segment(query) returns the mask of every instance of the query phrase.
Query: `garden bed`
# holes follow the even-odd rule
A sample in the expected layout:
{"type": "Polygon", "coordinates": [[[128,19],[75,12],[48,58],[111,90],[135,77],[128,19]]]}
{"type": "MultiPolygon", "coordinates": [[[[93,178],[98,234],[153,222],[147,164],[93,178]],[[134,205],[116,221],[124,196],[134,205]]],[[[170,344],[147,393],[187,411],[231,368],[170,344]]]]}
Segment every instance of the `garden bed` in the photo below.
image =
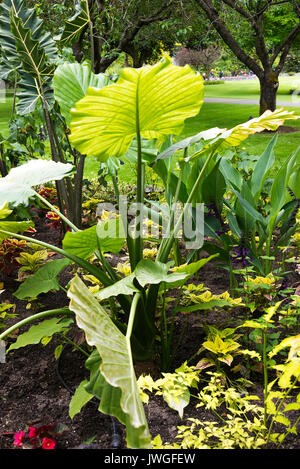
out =
{"type": "MultiPolygon", "coordinates": [[[[50,423],[55,423],[65,426],[65,431],[57,438],[56,449],[88,448],[97,449],[126,448],[126,441],[124,428],[108,416],[97,411],[97,401],[91,400],[72,420],[69,416],[69,404],[72,394],[82,379],[87,376],[82,355],[70,347],[66,346],[58,361],[55,357],[55,350],[59,343],[59,338],[54,338],[46,345],[36,344],[10,352],[6,357],[6,362],[1,364],[0,383],[1,390],[0,409],[0,449],[18,449],[14,442],[14,434],[28,427],[36,427],[50,423]]],[[[161,397],[152,393],[145,410],[150,432],[153,438],[159,434],[163,442],[175,443],[179,425],[187,425],[190,418],[196,418],[202,421],[214,421],[214,415],[211,411],[196,407],[198,400],[192,397],[181,419],[177,412],[171,409],[161,397]]],[[[181,345],[178,350],[173,367],[178,367],[196,353],[205,337],[200,326],[201,316],[193,313],[188,318],[188,323],[181,345]]],[[[204,283],[214,293],[218,294],[229,289],[229,281],[226,271],[217,267],[217,261],[211,261],[202,268],[193,280],[196,283],[204,283]]],[[[27,302],[16,299],[13,295],[19,284],[13,277],[8,277],[2,274],[1,279],[4,283],[4,290],[2,294],[2,301],[16,304],[18,320],[30,315],[33,311],[26,309],[27,302]]],[[[40,294],[39,301],[42,305],[41,310],[58,308],[68,304],[68,299],[63,291],[40,294]]],[[[37,232],[33,236],[55,244],[59,243],[59,232],[50,230],[40,221],[37,226],[37,232]]],[[[252,387],[251,392],[263,399],[263,376],[261,368],[251,375],[252,387]]],[[[298,435],[290,434],[281,445],[281,449],[300,449],[298,435]]],[[[205,320],[216,326],[228,321],[228,315],[225,319],[221,314],[211,311],[205,320]]],[[[136,369],[137,374],[146,373],[157,379],[160,375],[158,368],[145,368],[139,365],[136,369]]],[[[68,267],[60,275],[61,284],[66,285],[73,275],[72,269],[68,267]]],[[[176,330],[179,334],[185,320],[184,314],[176,318],[176,330]]],[[[289,281],[294,287],[300,280],[296,274],[289,277],[289,281]]],[[[7,339],[10,344],[16,337],[19,331],[15,331],[14,338],[7,339]]],[[[231,313],[233,320],[235,312],[231,313]]],[[[295,420],[298,414],[295,410],[295,420]]]]}

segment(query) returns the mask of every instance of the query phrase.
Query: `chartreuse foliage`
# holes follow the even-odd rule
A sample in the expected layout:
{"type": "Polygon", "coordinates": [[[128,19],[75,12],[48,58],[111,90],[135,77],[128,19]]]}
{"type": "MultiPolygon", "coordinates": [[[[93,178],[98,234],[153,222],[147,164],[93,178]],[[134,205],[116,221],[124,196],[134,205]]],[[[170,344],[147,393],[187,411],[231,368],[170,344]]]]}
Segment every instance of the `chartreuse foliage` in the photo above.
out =
{"type": "MultiPolygon", "coordinates": [[[[167,194],[170,210],[169,237],[162,240],[155,261],[143,258],[143,236],[141,232],[133,238],[127,227],[121,230],[121,219],[117,218],[84,230],[79,230],[71,223],[72,232],[65,236],[62,249],[37,241],[41,245],[57,252],[83,269],[102,283],[104,287],[94,296],[77,276],[71,281],[68,295],[70,299],[70,309],[75,315],[78,326],[85,331],[87,342],[96,348],[86,363],[91,375],[84,389],[100,398],[100,410],[115,416],[126,425],[128,445],[137,448],[150,447],[150,437],[137,388],[133,366],[134,360],[152,360],[157,329],[156,318],[159,293],[169,288],[181,287],[187,279],[197,272],[210,257],[200,261],[188,262],[172,272],[169,257],[178,228],[187,210],[188,204],[196,201],[202,187],[215,164],[214,157],[221,148],[237,145],[249,135],[265,128],[273,130],[293,115],[285,111],[276,111],[227,131],[220,129],[213,129],[179,145],[184,151],[185,160],[179,161],[180,175],[174,176],[172,189],[167,194]],[[126,240],[132,273],[121,280],[104,255],[105,252],[119,253],[126,240]],[[122,310],[120,316],[109,316],[101,303],[115,296],[122,310]],[[187,196],[180,201],[186,203],[174,227],[174,208],[171,203],[179,201],[182,193],[187,196]],[[88,261],[92,254],[96,255],[98,265],[88,261]],[[120,236],[109,235],[116,232],[117,225],[120,236]]],[[[83,154],[97,156],[101,164],[111,157],[123,157],[132,146],[136,148],[137,185],[136,202],[146,208],[144,198],[144,174],[147,158],[143,157],[142,143],[146,138],[161,147],[160,154],[156,159],[149,158],[159,173],[166,175],[165,186],[172,171],[171,159],[174,153],[174,146],[167,154],[163,152],[168,144],[170,134],[179,135],[187,118],[199,113],[203,99],[203,87],[202,78],[194,74],[189,67],[175,67],[168,58],[164,58],[163,62],[136,70],[124,69],[117,83],[100,89],[88,87],[85,96],[77,102],[71,113],[71,142],[83,154]]],[[[161,345],[164,356],[162,362],[166,364],[170,355],[170,334],[166,320],[164,332],[161,336],[161,345]]],[[[57,76],[57,84],[67,82],[69,69],[66,65],[57,76]]],[[[59,99],[63,108],[67,99],[66,113],[76,98],[61,95],[59,99]]],[[[15,202],[25,197],[18,187],[13,186],[16,195],[10,195],[10,201],[15,202]]],[[[89,76],[85,81],[85,69],[74,87],[79,90],[78,83],[93,83],[89,76]]],[[[30,185],[26,189],[26,197],[34,195],[30,185]]],[[[135,228],[140,224],[138,211],[135,220],[135,228]]],[[[66,176],[70,169],[69,165],[64,165],[66,176]]],[[[76,66],[68,80],[77,73],[76,66]]],[[[84,403],[88,396],[82,392],[84,403]]],[[[76,409],[81,408],[77,400],[76,409]]],[[[42,181],[35,180],[36,185],[42,181]]]]}
{"type": "Polygon", "coordinates": [[[149,139],[161,139],[170,134],[178,135],[182,130],[185,119],[198,114],[203,100],[203,86],[202,79],[194,74],[189,67],[177,67],[171,63],[170,59],[165,58],[165,60],[155,65],[138,69],[123,69],[117,84],[100,90],[88,89],[87,94],[83,99],[76,103],[76,109],[72,111],[71,130],[70,141],[84,154],[97,156],[103,162],[112,156],[120,157],[124,155],[137,135],[149,139]]]}

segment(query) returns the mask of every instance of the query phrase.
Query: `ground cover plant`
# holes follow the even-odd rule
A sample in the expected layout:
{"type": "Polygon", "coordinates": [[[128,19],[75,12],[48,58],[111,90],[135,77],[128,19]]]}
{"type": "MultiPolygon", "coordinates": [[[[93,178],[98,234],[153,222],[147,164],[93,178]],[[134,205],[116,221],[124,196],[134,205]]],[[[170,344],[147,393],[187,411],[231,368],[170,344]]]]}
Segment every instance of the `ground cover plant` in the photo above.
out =
{"type": "MultiPolygon", "coordinates": [[[[76,376],[72,398],[68,404],[69,419],[74,420],[90,404],[94,413],[117,419],[126,434],[123,443],[126,447],[141,449],[264,448],[295,444],[299,419],[299,396],[297,389],[299,374],[299,150],[286,154],[279,170],[275,170],[276,131],[287,122],[297,121],[298,115],[285,109],[277,109],[229,128],[213,127],[182,136],[185,120],[198,116],[203,103],[204,81],[188,67],[176,67],[167,55],[156,64],[137,69],[124,68],[116,82],[101,74],[94,75],[88,64],[63,63],[52,69],[40,49],[49,36],[33,37],[20,2],[18,13],[10,11],[11,31],[15,40],[15,50],[28,66],[35,81],[42,108],[31,110],[39,125],[45,122],[51,158],[28,158],[24,161],[7,158],[7,173],[0,179],[0,201],[1,269],[5,274],[2,294],[6,295],[6,284],[15,278],[18,284],[1,307],[1,353],[7,347],[8,370],[15,357],[36,345],[59,364],[68,345],[72,349],[67,366],[78,371],[74,359],[75,352],[81,356],[83,376],[76,376]],[[185,423],[174,425],[171,440],[150,429],[152,393],[157,401],[166,405],[183,420],[191,403],[194,411],[185,423]],[[272,131],[272,139],[260,156],[247,155],[238,149],[251,134],[272,131]],[[66,131],[61,135],[53,133],[54,124],[49,115],[43,84],[50,86],[56,115],[66,131]],[[83,181],[83,161],[93,157],[98,163],[98,182],[83,181]],[[217,291],[215,281],[207,285],[205,274],[210,265],[224,274],[226,288],[217,291]],[[120,169],[125,160],[135,167],[134,188],[121,179],[120,169]],[[56,158],[67,135],[70,160],[56,158]],[[67,182],[85,187],[67,208],[72,192],[67,182]],[[185,334],[191,320],[196,343],[189,344],[185,334]],[[54,293],[54,300],[50,308],[43,306],[54,293]],[[26,310],[16,321],[19,304],[26,310]],[[78,227],[74,214],[83,214],[78,227]],[[200,411],[205,411],[205,419],[199,418],[200,411]],[[52,76],[51,84],[42,78],[52,76]]],[[[54,449],[65,428],[58,425],[65,422],[34,422],[34,417],[29,415],[21,428],[3,433],[3,437],[12,435],[11,447],[54,449]]],[[[35,155],[41,148],[33,139],[25,141],[35,155]]],[[[3,403],[10,405],[9,378],[3,403]]],[[[8,137],[6,144],[8,151],[12,143],[8,137]]],[[[86,434],[80,442],[91,441],[86,434]]]]}

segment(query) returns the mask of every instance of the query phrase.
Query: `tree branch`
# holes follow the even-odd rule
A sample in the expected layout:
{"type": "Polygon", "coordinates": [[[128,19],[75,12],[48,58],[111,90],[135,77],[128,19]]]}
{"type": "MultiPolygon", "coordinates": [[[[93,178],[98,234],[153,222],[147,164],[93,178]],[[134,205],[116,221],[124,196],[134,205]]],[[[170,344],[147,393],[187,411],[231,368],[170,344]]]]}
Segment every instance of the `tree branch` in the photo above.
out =
{"type": "Polygon", "coordinates": [[[282,52],[281,61],[283,57],[286,58],[286,56],[290,48],[292,43],[296,38],[300,32],[300,20],[299,22],[296,26],[290,33],[276,48],[271,58],[271,64],[273,65],[276,59],[281,52],[282,52]]]}
{"type": "Polygon", "coordinates": [[[216,30],[223,40],[229,47],[234,53],[238,59],[248,67],[259,77],[263,76],[263,71],[262,67],[243,50],[239,44],[226,27],[225,23],[221,19],[212,4],[211,0],[195,0],[204,12],[213,25],[216,30]]]}

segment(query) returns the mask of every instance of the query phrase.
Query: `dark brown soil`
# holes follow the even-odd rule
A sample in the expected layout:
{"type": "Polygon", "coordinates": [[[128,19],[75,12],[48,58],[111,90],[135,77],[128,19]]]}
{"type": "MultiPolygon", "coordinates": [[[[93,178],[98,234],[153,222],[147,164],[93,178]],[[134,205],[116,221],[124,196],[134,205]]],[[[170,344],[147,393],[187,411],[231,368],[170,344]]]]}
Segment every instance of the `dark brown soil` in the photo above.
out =
{"type": "MultiPolygon", "coordinates": [[[[96,403],[92,400],[72,420],[69,416],[69,404],[72,393],[86,374],[83,357],[78,353],[67,346],[58,362],[54,356],[54,351],[60,339],[54,339],[47,345],[33,345],[13,351],[7,354],[5,363],[0,364],[0,449],[13,449],[13,434],[29,426],[52,422],[66,425],[67,431],[57,440],[57,449],[70,449],[78,447],[94,437],[93,444],[99,449],[113,449],[112,428],[117,429],[121,448],[126,448],[124,429],[118,425],[114,428],[115,422],[110,417],[98,412],[96,403]]],[[[170,409],[160,396],[151,395],[149,404],[144,406],[152,438],[159,434],[164,442],[174,442],[177,432],[177,426],[186,424],[189,417],[196,417],[202,420],[212,419],[211,415],[201,408],[196,410],[196,401],[192,399],[185,412],[182,420],[175,411],[170,409]]],[[[178,351],[174,367],[179,366],[199,349],[203,336],[202,328],[198,327],[199,318],[191,315],[188,319],[188,324],[181,346],[178,351]]],[[[208,263],[200,272],[197,281],[203,283],[217,293],[228,290],[228,277],[226,272],[218,268],[215,263],[208,263]]],[[[1,297],[2,301],[8,300],[17,305],[18,320],[32,314],[31,311],[26,310],[26,302],[18,300],[12,295],[19,285],[15,280],[2,274],[0,281],[4,282],[4,291],[1,297]]],[[[65,293],[61,291],[40,295],[39,300],[44,306],[41,310],[57,308],[68,304],[65,293]]],[[[59,243],[59,233],[51,230],[40,225],[36,237],[54,243],[59,243]]],[[[284,449],[300,449],[300,442],[296,435],[291,435],[284,444],[284,449]]],[[[254,392],[260,396],[262,391],[263,377],[261,373],[254,375],[254,392]]],[[[61,276],[61,285],[66,285],[72,274],[66,269],[61,276]]],[[[220,316],[211,316],[210,321],[216,325],[223,320],[220,316]]],[[[177,319],[176,329],[180,332],[185,316],[177,319]]]]}

